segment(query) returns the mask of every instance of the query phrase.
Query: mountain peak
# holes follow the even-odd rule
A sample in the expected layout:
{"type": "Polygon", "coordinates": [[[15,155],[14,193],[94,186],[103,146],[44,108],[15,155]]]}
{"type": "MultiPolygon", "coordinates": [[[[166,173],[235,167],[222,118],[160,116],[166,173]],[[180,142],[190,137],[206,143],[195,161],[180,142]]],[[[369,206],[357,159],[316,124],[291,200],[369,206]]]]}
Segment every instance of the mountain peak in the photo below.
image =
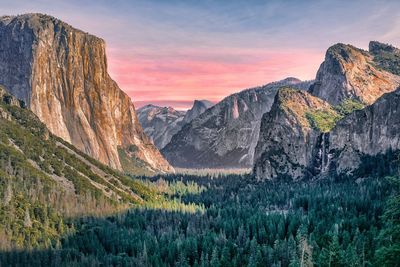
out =
{"type": "Polygon", "coordinates": [[[185,123],[189,123],[190,122],[215,104],[207,100],[194,100],[194,102],[192,108],[187,111],[185,116],[183,120],[185,123]]]}
{"type": "Polygon", "coordinates": [[[197,106],[206,106],[204,107],[208,108],[214,105],[211,101],[203,99],[201,100],[194,100],[194,101],[193,105],[191,109],[192,109],[197,106]]]}
{"type": "Polygon", "coordinates": [[[301,81],[301,80],[295,77],[288,77],[280,81],[281,82],[288,84],[297,84],[303,81],[301,81]]]}
{"type": "Polygon", "coordinates": [[[85,34],[86,38],[94,39],[104,44],[105,42],[103,39],[88,33],[76,28],[65,22],[53,16],[41,13],[26,13],[21,15],[11,16],[0,16],[0,24],[8,25],[9,24],[20,25],[22,31],[26,24],[30,28],[31,28],[36,35],[44,29],[49,29],[53,31],[66,32],[73,32],[81,34],[85,34]]]}
{"type": "MultiPolygon", "coordinates": [[[[368,52],[350,45],[339,43],[332,46],[327,50],[324,61],[321,65],[318,71],[315,82],[309,89],[310,93],[336,106],[348,98],[355,99],[365,104],[371,104],[384,93],[393,91],[400,83],[400,77],[393,74],[395,71],[388,71],[388,68],[377,68],[376,57],[368,52]]],[[[397,68],[397,64],[391,64],[395,70],[397,68]]]]}

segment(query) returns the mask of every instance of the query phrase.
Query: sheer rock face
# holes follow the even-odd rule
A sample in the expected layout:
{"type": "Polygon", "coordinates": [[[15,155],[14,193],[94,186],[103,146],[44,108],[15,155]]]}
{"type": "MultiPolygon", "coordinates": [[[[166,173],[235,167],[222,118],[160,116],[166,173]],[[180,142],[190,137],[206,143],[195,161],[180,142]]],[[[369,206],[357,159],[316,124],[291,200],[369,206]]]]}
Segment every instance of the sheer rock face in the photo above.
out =
{"type": "Polygon", "coordinates": [[[51,132],[67,141],[91,156],[114,168],[122,170],[124,167],[119,157],[118,149],[124,149],[133,145],[137,148],[134,157],[148,165],[147,167],[155,171],[168,171],[173,170],[144,133],[137,119],[134,107],[130,99],[108,75],[105,48],[105,42],[101,39],[73,28],[67,24],[47,15],[35,14],[27,14],[22,16],[0,18],[0,83],[5,85],[11,93],[24,101],[27,105],[47,126],[51,132]]]}
{"type": "Polygon", "coordinates": [[[206,111],[206,110],[214,105],[213,103],[207,100],[195,100],[193,104],[192,108],[187,111],[183,120],[185,124],[190,122],[206,111]]]}
{"type": "Polygon", "coordinates": [[[372,43],[372,53],[356,48],[350,45],[337,44],[329,48],[326,53],[325,60],[321,65],[318,71],[315,82],[310,88],[310,93],[334,105],[338,105],[344,100],[348,98],[356,99],[365,104],[372,104],[378,98],[385,93],[395,90],[400,84],[400,77],[379,67],[374,60],[374,54],[379,50],[377,45],[372,43]]]}
{"type": "Polygon", "coordinates": [[[213,105],[210,101],[204,100],[195,100],[192,108],[187,111],[178,111],[170,107],[161,107],[153,105],[147,105],[137,110],[139,120],[145,132],[152,140],[155,145],[160,149],[164,148],[171,140],[171,139],[176,133],[180,131],[183,125],[190,122],[201,114],[207,109],[213,105]]]}
{"type": "Polygon", "coordinates": [[[374,156],[380,153],[384,153],[391,149],[394,151],[400,149],[400,88],[394,92],[385,94],[374,103],[362,110],[356,111],[339,121],[329,134],[329,149],[326,150],[332,159],[328,170],[333,171],[337,174],[346,173],[350,173],[358,168],[362,155],[374,156]]]}
{"type": "Polygon", "coordinates": [[[321,142],[321,138],[325,138],[321,131],[311,125],[307,115],[310,112],[321,111],[336,114],[330,104],[303,91],[297,90],[290,88],[281,88],[277,94],[273,105],[270,111],[263,115],[260,130],[260,135],[254,156],[254,172],[258,180],[265,179],[273,180],[279,178],[287,178],[295,180],[314,175],[315,172],[314,167],[322,167],[320,166],[314,166],[314,161],[321,156],[320,151],[321,148],[317,144],[321,142]]]}
{"type": "Polygon", "coordinates": [[[145,132],[152,140],[155,145],[161,150],[166,144],[168,144],[174,134],[176,134],[181,128],[184,123],[185,111],[177,111],[170,107],[162,107],[151,105],[147,105],[137,110],[138,117],[141,124],[145,132]]]}
{"type": "Polygon", "coordinates": [[[207,110],[202,114],[186,125],[173,137],[171,141],[162,151],[163,154],[173,166],[188,168],[247,168],[252,166],[254,150],[257,143],[261,118],[263,114],[271,108],[275,95],[279,88],[286,85],[290,85],[305,89],[309,88],[310,82],[303,82],[294,78],[289,78],[282,81],[247,90],[231,95],[207,110]]]}

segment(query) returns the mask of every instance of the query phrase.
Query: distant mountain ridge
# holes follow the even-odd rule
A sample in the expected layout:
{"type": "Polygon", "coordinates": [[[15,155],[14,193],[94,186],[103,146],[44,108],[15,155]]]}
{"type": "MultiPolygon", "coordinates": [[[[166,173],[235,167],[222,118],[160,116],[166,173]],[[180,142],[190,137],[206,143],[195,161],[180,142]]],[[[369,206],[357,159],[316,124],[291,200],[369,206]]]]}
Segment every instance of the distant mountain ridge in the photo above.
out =
{"type": "Polygon", "coordinates": [[[114,168],[130,172],[135,172],[135,164],[145,164],[150,172],[169,172],[174,170],[154,146],[143,131],[136,116],[136,112],[131,100],[110,77],[107,71],[107,62],[105,50],[105,42],[101,39],[77,29],[51,16],[40,14],[24,14],[26,15],[0,17],[0,84],[4,84],[12,94],[24,101],[29,109],[33,111],[52,133],[62,138],[96,159],[114,168]]]}
{"type": "Polygon", "coordinates": [[[145,132],[152,140],[155,145],[160,149],[164,148],[169,143],[171,139],[185,124],[190,122],[214,104],[207,100],[195,100],[192,108],[187,111],[180,111],[176,110],[171,107],[161,107],[153,105],[147,105],[137,110],[139,120],[145,132]]]}
{"type": "Polygon", "coordinates": [[[287,79],[262,86],[245,90],[227,97],[204,112],[190,123],[185,125],[182,130],[175,134],[168,145],[162,149],[162,153],[173,166],[188,168],[247,168],[252,166],[253,162],[253,154],[258,138],[259,128],[261,117],[272,105],[275,94],[280,87],[288,85],[307,90],[311,82],[303,82],[295,78],[287,78],[287,79]]]}
{"type": "Polygon", "coordinates": [[[188,123],[192,121],[192,120],[196,118],[209,108],[213,106],[215,104],[210,101],[206,100],[195,100],[193,104],[192,108],[187,111],[183,120],[185,122],[183,123],[188,123]]]}
{"type": "Polygon", "coordinates": [[[140,108],[137,111],[139,121],[142,126],[144,131],[151,139],[157,148],[162,149],[170,140],[173,135],[178,132],[184,123],[183,120],[186,112],[182,111],[177,111],[170,107],[161,107],[153,105],[147,105],[140,108]]]}

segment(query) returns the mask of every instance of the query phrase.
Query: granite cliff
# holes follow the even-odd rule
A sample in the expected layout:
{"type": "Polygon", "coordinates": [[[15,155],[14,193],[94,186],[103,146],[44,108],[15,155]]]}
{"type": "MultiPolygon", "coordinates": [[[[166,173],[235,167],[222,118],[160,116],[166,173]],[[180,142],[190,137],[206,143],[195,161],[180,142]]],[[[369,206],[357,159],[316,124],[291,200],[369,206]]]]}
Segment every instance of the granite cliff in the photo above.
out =
{"type": "MultiPolygon", "coordinates": [[[[371,52],[362,50],[350,45],[340,44],[334,45],[327,50],[325,60],[321,65],[319,69],[314,83],[310,88],[309,92],[313,95],[318,97],[328,102],[333,105],[337,105],[347,99],[353,99],[368,105],[373,103],[381,96],[385,93],[395,90],[400,84],[400,77],[394,73],[390,72],[388,67],[385,68],[379,67],[385,64],[379,55],[383,53],[383,44],[376,42],[371,42],[370,46],[371,52]]],[[[394,63],[388,63],[392,61],[386,60],[389,66],[397,65],[394,63]]],[[[393,52],[386,52],[386,54],[396,54],[393,52]]]]}
{"type": "Polygon", "coordinates": [[[363,157],[368,156],[374,156],[387,153],[389,150],[394,151],[400,150],[400,88],[392,93],[388,93],[379,98],[375,103],[363,109],[354,112],[337,122],[336,126],[330,131],[325,153],[330,159],[322,173],[328,174],[328,171],[336,175],[341,174],[350,174],[360,166],[363,157]]]}
{"type": "Polygon", "coordinates": [[[213,103],[207,100],[195,100],[191,109],[188,110],[185,115],[183,120],[185,124],[190,122],[206,111],[206,110],[214,105],[213,103]]]}
{"type": "Polygon", "coordinates": [[[287,178],[295,180],[305,177],[309,177],[315,175],[314,163],[319,156],[317,146],[324,137],[322,133],[328,131],[340,117],[336,110],[334,110],[330,104],[304,91],[297,90],[290,88],[282,88],[278,92],[271,110],[264,115],[261,122],[259,139],[254,156],[254,173],[258,179],[268,179],[287,178]]]}
{"type": "Polygon", "coordinates": [[[15,199],[26,197],[25,192],[35,192],[39,195],[27,194],[34,198],[32,208],[36,206],[38,199],[45,203],[53,201],[65,215],[78,214],[84,210],[88,212],[106,212],[115,211],[117,204],[125,205],[143,203],[145,195],[142,193],[147,193],[151,190],[136,180],[129,178],[91,158],[60,138],[52,134],[36,115],[26,108],[24,102],[9,94],[5,87],[0,86],[0,178],[3,185],[7,183],[14,188],[15,199]],[[52,193],[52,198],[43,197],[52,193]]]}
{"type": "Polygon", "coordinates": [[[18,16],[5,16],[0,18],[0,83],[5,85],[13,95],[25,102],[29,109],[33,111],[52,133],[60,137],[94,158],[116,169],[135,172],[137,170],[159,171],[166,172],[173,170],[143,131],[136,116],[135,109],[130,99],[110,77],[107,71],[107,62],[105,50],[105,42],[99,38],[74,28],[63,22],[50,16],[39,14],[27,14],[18,16]]]}

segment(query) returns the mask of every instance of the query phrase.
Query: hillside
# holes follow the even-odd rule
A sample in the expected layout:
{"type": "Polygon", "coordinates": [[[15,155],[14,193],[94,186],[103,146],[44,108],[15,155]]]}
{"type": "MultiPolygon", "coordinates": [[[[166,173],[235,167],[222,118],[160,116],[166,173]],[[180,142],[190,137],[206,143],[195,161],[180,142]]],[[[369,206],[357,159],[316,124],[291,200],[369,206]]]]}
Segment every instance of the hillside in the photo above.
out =
{"type": "Polygon", "coordinates": [[[53,135],[39,119],[36,115],[24,107],[24,103],[6,92],[5,88],[0,85],[0,197],[2,201],[0,205],[0,223],[1,249],[24,247],[48,247],[51,240],[55,240],[68,230],[61,227],[64,218],[84,215],[109,214],[136,205],[140,205],[156,197],[155,191],[148,188],[139,181],[126,176],[89,157],[60,138],[53,135]]]}

